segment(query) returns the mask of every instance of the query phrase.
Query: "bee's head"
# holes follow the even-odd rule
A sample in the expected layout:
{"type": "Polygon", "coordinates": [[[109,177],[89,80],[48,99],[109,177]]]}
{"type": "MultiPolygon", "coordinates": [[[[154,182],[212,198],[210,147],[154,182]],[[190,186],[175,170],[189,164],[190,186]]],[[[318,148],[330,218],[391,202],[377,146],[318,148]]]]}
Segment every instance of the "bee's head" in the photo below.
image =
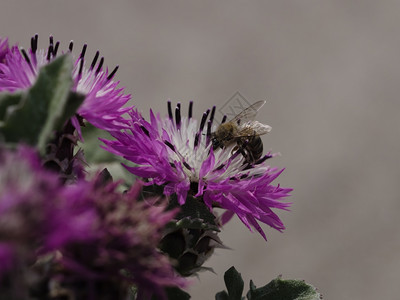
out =
{"type": "Polygon", "coordinates": [[[215,150],[220,147],[222,147],[222,145],[220,141],[217,137],[215,133],[214,132],[211,136],[211,141],[213,149],[214,150],[215,150]]]}

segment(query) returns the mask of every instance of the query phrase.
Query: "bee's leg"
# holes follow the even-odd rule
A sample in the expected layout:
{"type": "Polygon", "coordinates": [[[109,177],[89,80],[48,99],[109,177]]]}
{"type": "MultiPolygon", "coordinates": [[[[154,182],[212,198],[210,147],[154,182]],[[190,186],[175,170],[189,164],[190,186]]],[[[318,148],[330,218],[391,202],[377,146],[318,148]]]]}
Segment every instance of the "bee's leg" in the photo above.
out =
{"type": "Polygon", "coordinates": [[[246,151],[244,150],[246,150],[243,146],[238,144],[239,145],[237,145],[232,149],[231,153],[232,155],[236,152],[238,151],[247,161],[248,156],[246,151]]]}
{"type": "Polygon", "coordinates": [[[231,154],[232,156],[239,148],[239,146],[237,145],[232,149],[231,154]]]}

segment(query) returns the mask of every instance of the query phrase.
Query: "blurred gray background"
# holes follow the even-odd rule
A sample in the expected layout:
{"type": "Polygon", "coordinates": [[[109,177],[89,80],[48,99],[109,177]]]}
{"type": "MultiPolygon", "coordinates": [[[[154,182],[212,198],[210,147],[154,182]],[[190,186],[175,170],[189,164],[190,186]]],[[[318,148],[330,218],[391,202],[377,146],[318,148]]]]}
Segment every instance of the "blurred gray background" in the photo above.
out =
{"type": "Polygon", "coordinates": [[[167,100],[182,101],[184,108],[189,100],[194,100],[197,117],[211,105],[222,106],[237,90],[251,103],[264,98],[269,101],[259,113],[258,120],[272,126],[272,132],[263,138],[265,148],[283,154],[270,161],[272,165],[287,168],[277,182],[294,188],[291,212],[278,212],[288,229],[282,234],[264,226],[268,239],[267,243],[256,233],[252,234],[236,219],[224,228],[220,238],[233,250],[219,250],[207,264],[213,267],[218,276],[208,272],[202,273],[190,290],[194,299],[214,299],[215,293],[223,289],[223,272],[233,265],[241,272],[247,285],[251,277],[259,287],[280,274],[287,278],[303,279],[319,288],[325,299],[399,299],[400,251],[399,220],[400,148],[399,116],[400,108],[400,0],[347,0],[325,1],[321,0],[217,1],[186,1],[20,0],[0,0],[0,35],[27,48],[32,34],[39,33],[40,46],[46,46],[50,33],[66,47],[72,38],[78,48],[88,42],[88,57],[100,49],[110,68],[121,65],[117,77],[133,97],[134,104],[147,115],[149,108],[165,113],[167,100]]]}

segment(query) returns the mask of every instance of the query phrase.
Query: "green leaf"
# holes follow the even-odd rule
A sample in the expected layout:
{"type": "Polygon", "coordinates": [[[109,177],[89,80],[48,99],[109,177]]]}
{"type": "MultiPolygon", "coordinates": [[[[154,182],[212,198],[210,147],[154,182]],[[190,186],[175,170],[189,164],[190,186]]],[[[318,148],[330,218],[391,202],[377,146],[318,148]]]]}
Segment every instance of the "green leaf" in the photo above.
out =
{"type": "MultiPolygon", "coordinates": [[[[168,287],[164,289],[167,295],[167,299],[170,300],[187,300],[191,298],[191,297],[189,294],[182,290],[177,287],[168,287]]],[[[151,300],[155,300],[160,299],[154,295],[151,298],[151,300]]]]}
{"type": "Polygon", "coordinates": [[[218,293],[217,293],[215,297],[216,300],[229,300],[229,297],[226,291],[222,291],[218,293]]]}
{"type": "Polygon", "coordinates": [[[22,92],[10,93],[6,92],[0,94],[0,123],[3,123],[5,118],[8,113],[11,113],[12,109],[13,111],[21,101],[23,97],[23,93],[22,92]]]}
{"type": "Polygon", "coordinates": [[[250,289],[246,296],[250,300],[279,300],[283,299],[288,300],[317,300],[321,299],[321,295],[318,293],[314,287],[300,280],[284,280],[278,277],[266,285],[260,288],[256,288],[256,287],[252,281],[250,281],[250,289]]]}
{"type": "Polygon", "coordinates": [[[71,90],[68,95],[67,101],[65,105],[61,115],[55,123],[54,127],[55,129],[59,129],[63,127],[68,119],[75,115],[78,109],[81,105],[85,99],[86,95],[76,92],[72,92],[71,90]]]}
{"type": "Polygon", "coordinates": [[[222,291],[216,294],[215,299],[218,300],[241,300],[244,286],[244,283],[240,273],[232,266],[232,267],[225,272],[224,276],[224,280],[227,291],[222,291]]]}
{"type": "Polygon", "coordinates": [[[240,273],[232,266],[232,267],[225,272],[224,277],[225,285],[226,285],[229,297],[229,300],[241,300],[244,286],[244,283],[240,273]]]}
{"type": "Polygon", "coordinates": [[[17,93],[20,97],[17,105],[17,95],[12,101],[9,97],[4,101],[4,105],[9,104],[6,110],[1,110],[4,114],[4,121],[1,125],[0,130],[4,137],[6,142],[13,143],[24,142],[37,147],[41,153],[43,153],[47,142],[52,136],[54,131],[60,127],[76,110],[83,101],[85,96],[70,92],[73,83],[72,78],[72,64],[71,57],[67,54],[59,57],[41,69],[36,82],[29,90],[23,93],[17,93]]]}
{"type": "Polygon", "coordinates": [[[112,137],[107,131],[99,129],[89,123],[85,123],[85,126],[81,127],[84,143],[79,143],[79,146],[84,150],[85,156],[86,161],[90,164],[98,164],[116,162],[120,162],[121,160],[119,157],[101,148],[100,146],[102,143],[98,138],[108,139],[112,139],[112,137]]]}
{"type": "Polygon", "coordinates": [[[182,290],[176,287],[168,287],[167,289],[166,287],[167,296],[169,300],[187,300],[191,298],[191,297],[189,294],[182,290]]]}
{"type": "Polygon", "coordinates": [[[122,180],[125,186],[123,189],[129,188],[136,180],[136,176],[131,173],[122,166],[121,163],[130,164],[127,160],[122,157],[113,154],[99,147],[102,143],[98,138],[111,139],[113,138],[107,131],[99,129],[89,123],[85,123],[85,125],[81,127],[82,134],[84,141],[83,143],[79,141],[78,142],[79,147],[83,150],[86,162],[90,165],[85,169],[89,173],[95,173],[102,169],[107,168],[114,180],[122,180]]]}

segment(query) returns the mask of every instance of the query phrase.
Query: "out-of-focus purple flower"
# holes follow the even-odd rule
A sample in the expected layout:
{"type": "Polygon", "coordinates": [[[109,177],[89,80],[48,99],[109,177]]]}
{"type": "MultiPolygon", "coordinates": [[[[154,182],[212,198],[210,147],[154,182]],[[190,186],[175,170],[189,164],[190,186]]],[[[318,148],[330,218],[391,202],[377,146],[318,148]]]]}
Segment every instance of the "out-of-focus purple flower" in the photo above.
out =
{"type": "Polygon", "coordinates": [[[0,148],[0,276],[13,269],[14,258],[19,266],[27,266],[35,262],[37,256],[57,252],[57,262],[64,266],[61,284],[67,284],[73,282],[94,284],[99,281],[104,282],[117,282],[117,286],[135,284],[138,288],[139,293],[154,294],[165,300],[164,288],[168,286],[185,286],[186,281],[176,275],[169,259],[157,250],[164,227],[176,215],[176,210],[166,211],[165,204],[154,205],[156,199],[137,200],[141,189],[141,184],[136,184],[126,193],[117,192],[118,183],[105,183],[104,178],[100,175],[91,181],[80,180],[73,185],[63,185],[56,174],[43,169],[34,151],[25,147],[20,147],[16,153],[0,148]]]}
{"type": "MultiPolygon", "coordinates": [[[[90,237],[90,229],[92,225],[93,211],[87,210],[83,203],[78,203],[79,200],[64,198],[61,194],[65,188],[61,184],[57,175],[49,172],[42,168],[35,152],[29,148],[21,147],[15,152],[0,148],[0,242],[3,256],[14,250],[19,260],[26,261],[31,261],[35,259],[37,250],[46,251],[54,250],[71,241],[85,240],[90,237]]],[[[1,264],[0,268],[5,268],[6,264],[1,264]]]]}
{"type": "Polygon", "coordinates": [[[200,124],[192,116],[192,103],[190,104],[188,117],[181,116],[180,103],[176,109],[174,119],[170,103],[168,103],[169,116],[164,119],[150,111],[150,122],[146,121],[136,110],[131,112],[130,129],[120,132],[113,132],[114,141],[103,140],[105,149],[136,164],[136,166],[124,166],[132,173],[148,180],[149,184],[164,185],[164,194],[169,195],[176,193],[180,204],[184,204],[188,192],[194,193],[196,197],[201,197],[210,210],[214,207],[220,207],[227,210],[222,217],[222,224],[226,223],[235,213],[249,229],[253,227],[266,239],[264,233],[257,221],[267,224],[280,231],[284,229],[284,225],[272,209],[287,209],[291,204],[280,201],[288,196],[291,189],[271,184],[284,170],[268,166],[265,161],[273,155],[269,153],[249,167],[242,154],[234,149],[235,145],[213,151],[211,140],[212,125],[215,111],[215,107],[204,114],[200,124]]]}
{"type": "Polygon", "coordinates": [[[75,277],[87,280],[92,280],[108,278],[121,279],[137,286],[140,296],[155,294],[161,299],[165,299],[164,287],[169,286],[185,287],[186,281],[182,278],[177,276],[168,258],[157,250],[165,226],[175,215],[176,211],[165,211],[165,205],[154,205],[156,199],[137,200],[141,189],[141,184],[137,183],[129,191],[122,195],[116,191],[117,183],[104,184],[98,185],[99,180],[95,180],[83,186],[78,184],[70,187],[65,191],[68,198],[74,199],[85,198],[87,203],[91,203],[97,214],[97,220],[91,230],[93,238],[80,243],[71,243],[60,249],[63,255],[62,262],[66,269],[75,272],[75,277]]]}
{"type": "MultiPolygon", "coordinates": [[[[74,90],[87,96],[78,111],[78,113],[89,122],[100,129],[111,130],[116,130],[126,127],[126,120],[121,116],[132,108],[123,106],[130,100],[130,95],[124,94],[124,89],[118,87],[120,81],[114,81],[113,78],[118,68],[118,66],[111,72],[103,68],[104,58],[99,58],[99,51],[97,51],[91,63],[89,68],[85,67],[85,55],[87,46],[85,44],[80,54],[74,65],[72,76],[74,80],[74,90]]],[[[2,47],[5,49],[3,62],[0,57],[0,91],[13,91],[26,89],[33,85],[39,73],[40,68],[52,61],[58,55],[59,42],[54,43],[53,37],[51,35],[49,46],[46,50],[42,49],[38,49],[38,35],[31,38],[31,48],[27,51],[14,46],[9,50],[5,45],[8,40],[0,40],[0,55],[2,47]]],[[[73,42],[70,42],[68,52],[72,52],[73,42]]],[[[79,123],[75,118],[74,125],[79,129],[79,123]]]]}
{"type": "Polygon", "coordinates": [[[87,209],[87,204],[78,198],[68,198],[64,196],[67,187],[62,186],[57,174],[48,171],[43,169],[36,154],[31,148],[21,147],[15,153],[1,148],[0,150],[0,240],[18,243],[25,243],[34,249],[39,246],[49,250],[57,249],[71,240],[75,241],[88,239],[93,220],[94,212],[87,209]]]}
{"type": "Polygon", "coordinates": [[[14,251],[11,245],[7,244],[0,243],[0,280],[2,276],[2,275],[12,269],[14,264],[14,251]]]}

